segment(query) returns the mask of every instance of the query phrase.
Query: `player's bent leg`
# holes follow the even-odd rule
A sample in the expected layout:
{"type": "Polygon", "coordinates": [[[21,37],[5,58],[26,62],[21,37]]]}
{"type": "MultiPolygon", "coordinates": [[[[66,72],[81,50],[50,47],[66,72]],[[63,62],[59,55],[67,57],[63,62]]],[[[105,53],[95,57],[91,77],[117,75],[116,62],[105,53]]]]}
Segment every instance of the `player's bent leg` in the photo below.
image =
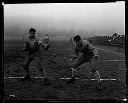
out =
{"type": "Polygon", "coordinates": [[[43,84],[45,85],[49,85],[49,82],[48,82],[46,70],[42,67],[42,58],[40,57],[36,57],[36,61],[37,67],[40,72],[42,72],[43,78],[43,84]]]}
{"type": "Polygon", "coordinates": [[[98,89],[102,89],[102,87],[100,77],[99,71],[97,70],[94,74],[98,82],[100,88],[98,89]]]}
{"type": "Polygon", "coordinates": [[[42,62],[42,58],[38,56],[39,57],[35,57],[36,64],[36,68],[40,71],[38,72],[42,72],[41,73],[44,77],[44,72],[43,74],[44,70],[43,72],[42,62]]]}
{"type": "Polygon", "coordinates": [[[96,61],[93,61],[89,64],[91,64],[91,71],[94,75],[96,79],[97,80],[100,87],[101,90],[102,88],[100,77],[100,74],[95,64],[96,64],[96,61]]]}
{"type": "Polygon", "coordinates": [[[74,83],[75,79],[74,74],[76,71],[77,65],[76,67],[77,64],[74,65],[76,66],[71,67],[72,72],[72,76],[70,80],[66,82],[69,83],[74,83]]]}
{"type": "Polygon", "coordinates": [[[75,80],[74,77],[75,79],[74,74],[77,70],[79,66],[85,62],[85,58],[84,60],[85,56],[83,55],[80,56],[80,57],[72,67],[71,66],[72,72],[72,78],[66,83],[74,83],[75,80]]]}
{"type": "Polygon", "coordinates": [[[101,83],[99,71],[98,70],[94,72],[93,73],[95,77],[99,84],[100,83],[101,83]]]}
{"type": "Polygon", "coordinates": [[[26,80],[30,79],[29,69],[29,65],[32,60],[32,57],[27,55],[23,64],[23,66],[26,72],[26,76],[22,79],[20,80],[26,80]]]}
{"type": "Polygon", "coordinates": [[[28,80],[30,79],[29,69],[29,66],[28,65],[24,65],[24,69],[26,70],[26,76],[20,80],[23,80],[21,81],[28,80]]]}

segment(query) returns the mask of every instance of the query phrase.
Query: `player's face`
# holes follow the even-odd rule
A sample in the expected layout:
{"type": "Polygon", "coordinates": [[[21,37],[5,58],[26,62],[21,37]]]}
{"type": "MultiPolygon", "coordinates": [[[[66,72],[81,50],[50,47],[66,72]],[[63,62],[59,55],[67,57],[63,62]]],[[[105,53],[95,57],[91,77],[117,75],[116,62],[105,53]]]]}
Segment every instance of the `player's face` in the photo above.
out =
{"type": "Polygon", "coordinates": [[[35,32],[29,32],[29,37],[34,38],[35,36],[35,32]]]}
{"type": "Polygon", "coordinates": [[[78,41],[76,40],[74,40],[77,45],[78,43],[78,41]]]}
{"type": "Polygon", "coordinates": [[[82,42],[81,40],[77,41],[75,39],[75,42],[77,46],[81,46],[82,42]]]}
{"type": "Polygon", "coordinates": [[[75,40],[75,42],[77,45],[81,42],[80,41],[75,40]]]}

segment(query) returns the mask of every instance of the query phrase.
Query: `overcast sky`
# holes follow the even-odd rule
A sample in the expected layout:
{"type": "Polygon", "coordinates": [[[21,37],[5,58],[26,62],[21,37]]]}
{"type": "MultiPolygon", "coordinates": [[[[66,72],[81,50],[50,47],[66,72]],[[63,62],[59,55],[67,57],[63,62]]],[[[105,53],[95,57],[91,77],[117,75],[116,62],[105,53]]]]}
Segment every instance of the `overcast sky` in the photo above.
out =
{"type": "MultiPolygon", "coordinates": [[[[125,2],[114,2],[112,3],[50,3],[42,4],[44,3],[38,4],[5,4],[4,7],[4,17],[5,31],[9,31],[15,24],[17,25],[24,30],[28,30],[24,28],[28,28],[33,27],[40,30],[53,28],[52,29],[62,30],[64,29],[69,31],[72,30],[83,30],[86,32],[93,32],[97,35],[110,35],[110,34],[115,32],[121,34],[125,34],[125,2]]],[[[9,34],[5,34],[6,37],[9,34]]]]}

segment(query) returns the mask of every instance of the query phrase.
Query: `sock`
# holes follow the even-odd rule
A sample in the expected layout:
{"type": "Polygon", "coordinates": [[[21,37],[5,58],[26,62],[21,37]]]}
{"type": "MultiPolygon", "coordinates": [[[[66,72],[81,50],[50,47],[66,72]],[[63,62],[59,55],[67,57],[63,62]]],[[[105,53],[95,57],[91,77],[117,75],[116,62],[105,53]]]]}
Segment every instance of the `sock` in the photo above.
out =
{"type": "Polygon", "coordinates": [[[94,74],[99,84],[100,82],[101,84],[100,75],[98,71],[97,70],[94,74]]]}

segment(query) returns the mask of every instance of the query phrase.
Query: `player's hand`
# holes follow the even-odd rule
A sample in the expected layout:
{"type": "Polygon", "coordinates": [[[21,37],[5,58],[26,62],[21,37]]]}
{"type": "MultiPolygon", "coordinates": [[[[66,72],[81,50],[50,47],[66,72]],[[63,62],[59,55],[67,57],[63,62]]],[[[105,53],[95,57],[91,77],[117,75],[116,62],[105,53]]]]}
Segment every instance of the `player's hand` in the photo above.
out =
{"type": "Polygon", "coordinates": [[[96,60],[97,60],[99,56],[97,55],[96,55],[92,58],[96,60]]]}
{"type": "Polygon", "coordinates": [[[39,44],[41,44],[43,42],[39,40],[38,43],[39,44]]]}

